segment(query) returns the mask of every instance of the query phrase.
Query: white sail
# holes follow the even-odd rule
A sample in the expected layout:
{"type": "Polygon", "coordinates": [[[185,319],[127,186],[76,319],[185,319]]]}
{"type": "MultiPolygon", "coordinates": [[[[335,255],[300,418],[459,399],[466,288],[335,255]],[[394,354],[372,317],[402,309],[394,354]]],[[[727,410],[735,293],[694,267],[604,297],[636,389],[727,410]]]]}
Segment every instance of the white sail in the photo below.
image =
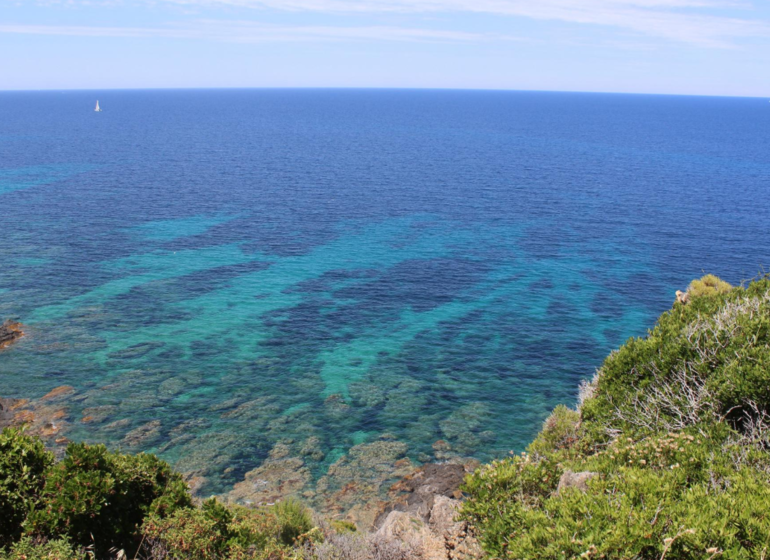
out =
{"type": "Polygon", "coordinates": [[[97,99],[96,103],[95,112],[100,112],[103,110],[101,110],[99,105],[99,101],[97,99]]]}

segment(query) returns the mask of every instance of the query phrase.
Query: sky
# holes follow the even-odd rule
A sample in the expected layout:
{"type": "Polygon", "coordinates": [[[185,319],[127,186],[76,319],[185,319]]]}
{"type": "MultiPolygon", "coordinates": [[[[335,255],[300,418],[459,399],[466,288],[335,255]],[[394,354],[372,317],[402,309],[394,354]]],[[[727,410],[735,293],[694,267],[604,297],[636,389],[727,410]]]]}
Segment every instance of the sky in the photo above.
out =
{"type": "Polygon", "coordinates": [[[229,87],[333,87],[450,88],[617,92],[770,97],[770,0],[0,0],[0,90],[229,87]]]}

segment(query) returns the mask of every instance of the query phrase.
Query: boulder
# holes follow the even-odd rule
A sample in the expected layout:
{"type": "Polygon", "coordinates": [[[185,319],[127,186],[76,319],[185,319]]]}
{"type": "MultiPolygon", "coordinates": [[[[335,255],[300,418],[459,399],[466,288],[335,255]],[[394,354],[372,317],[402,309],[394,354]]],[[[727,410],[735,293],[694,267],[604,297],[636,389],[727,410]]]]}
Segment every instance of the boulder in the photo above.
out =
{"type": "Polygon", "coordinates": [[[441,495],[437,495],[434,499],[433,507],[430,513],[429,523],[433,533],[448,539],[453,538],[457,538],[460,534],[465,532],[466,524],[456,520],[461,501],[441,495]]]}
{"type": "Polygon", "coordinates": [[[685,305],[689,303],[690,299],[689,293],[677,290],[675,293],[676,297],[676,302],[680,303],[685,305]]]}
{"type": "Polygon", "coordinates": [[[557,489],[557,493],[560,493],[563,489],[572,488],[576,488],[579,490],[584,492],[588,490],[588,482],[592,479],[598,476],[598,473],[588,471],[580,472],[574,472],[570,470],[566,470],[561,477],[557,489]]]}

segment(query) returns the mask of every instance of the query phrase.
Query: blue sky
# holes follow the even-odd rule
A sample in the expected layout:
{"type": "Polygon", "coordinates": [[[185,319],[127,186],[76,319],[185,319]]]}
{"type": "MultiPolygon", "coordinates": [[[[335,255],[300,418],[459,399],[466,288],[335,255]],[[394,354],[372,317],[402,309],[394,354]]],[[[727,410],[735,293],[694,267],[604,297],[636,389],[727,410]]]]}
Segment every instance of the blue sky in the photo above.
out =
{"type": "Polygon", "coordinates": [[[770,97],[770,0],[0,0],[0,89],[84,89],[182,87],[403,87],[515,89],[764,96],[770,97]]]}

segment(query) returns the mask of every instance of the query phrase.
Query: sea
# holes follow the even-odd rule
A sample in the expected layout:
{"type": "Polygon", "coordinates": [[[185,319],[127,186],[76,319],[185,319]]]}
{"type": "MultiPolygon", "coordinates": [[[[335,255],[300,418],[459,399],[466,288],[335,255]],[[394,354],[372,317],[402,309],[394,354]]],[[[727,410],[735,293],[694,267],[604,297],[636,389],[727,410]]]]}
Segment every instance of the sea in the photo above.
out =
{"type": "Polygon", "coordinates": [[[204,493],[224,493],[269,459],[294,453],[311,480],[319,480],[373,441],[399,442],[402,456],[414,465],[457,457],[486,461],[524,450],[555,405],[575,406],[579,382],[591,378],[608,354],[630,337],[643,336],[692,279],[711,272],[736,285],[770,267],[770,104],[764,99],[571,93],[430,90],[238,89],[0,92],[0,317],[26,324],[27,336],[0,355],[0,396],[37,399],[60,385],[75,389],[67,404],[69,440],[105,443],[116,450],[155,452],[182,471],[200,475],[204,493]]]}

